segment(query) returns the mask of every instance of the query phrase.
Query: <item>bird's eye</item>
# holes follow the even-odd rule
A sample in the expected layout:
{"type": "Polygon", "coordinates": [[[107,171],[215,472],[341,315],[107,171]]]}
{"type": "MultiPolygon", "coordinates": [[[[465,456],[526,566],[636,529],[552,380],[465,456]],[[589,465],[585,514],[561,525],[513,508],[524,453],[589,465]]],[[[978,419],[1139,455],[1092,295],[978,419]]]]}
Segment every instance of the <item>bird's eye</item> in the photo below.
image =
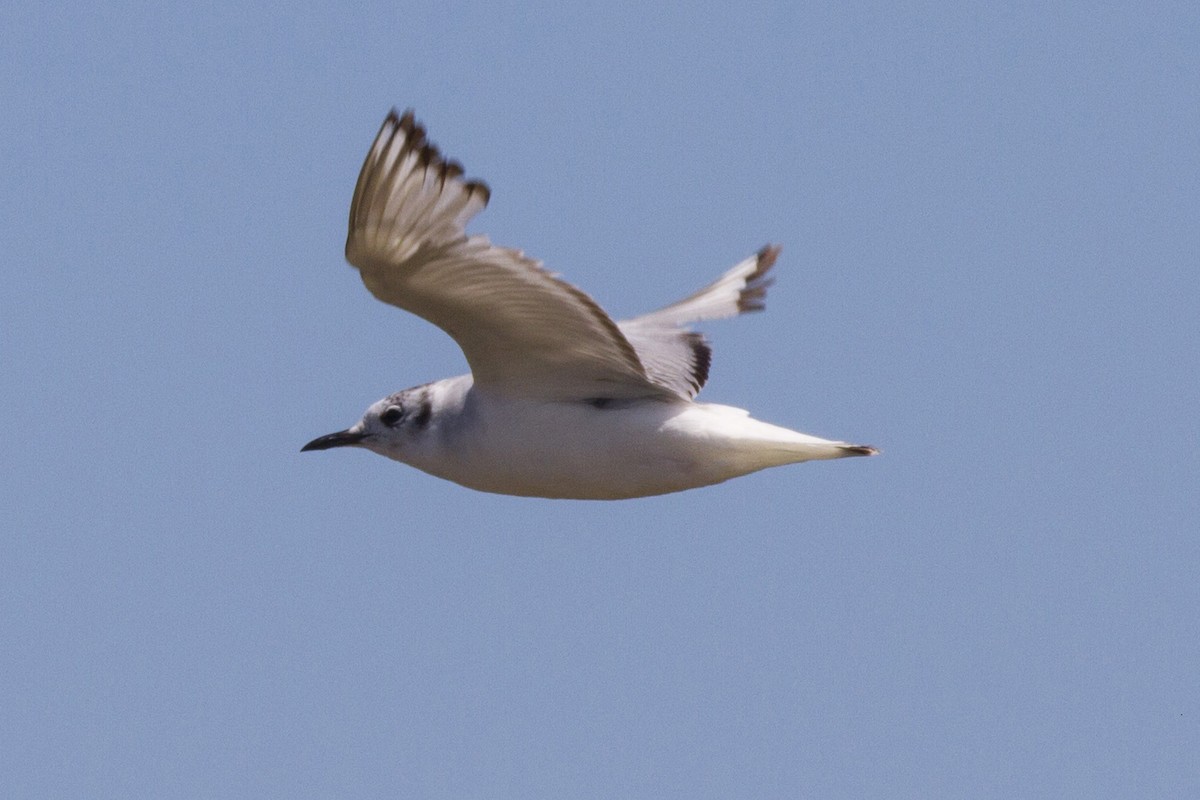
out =
{"type": "Polygon", "coordinates": [[[391,406],[381,414],[380,419],[386,426],[393,427],[399,423],[403,416],[403,412],[401,408],[397,406],[391,406]]]}

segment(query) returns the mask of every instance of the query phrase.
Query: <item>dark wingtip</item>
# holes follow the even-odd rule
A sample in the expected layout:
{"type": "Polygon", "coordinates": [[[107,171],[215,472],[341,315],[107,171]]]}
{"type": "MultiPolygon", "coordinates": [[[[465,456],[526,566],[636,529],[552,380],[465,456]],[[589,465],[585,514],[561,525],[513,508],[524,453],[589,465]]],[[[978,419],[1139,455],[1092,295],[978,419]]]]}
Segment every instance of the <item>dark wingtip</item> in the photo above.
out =
{"type": "Polygon", "coordinates": [[[738,298],[738,313],[744,313],[754,311],[762,311],[765,307],[765,296],[768,289],[774,282],[774,277],[767,274],[775,263],[781,250],[781,246],[768,244],[758,251],[756,264],[753,272],[747,276],[745,286],[741,291],[738,298]]]}
{"type": "Polygon", "coordinates": [[[712,349],[701,333],[689,332],[687,336],[687,342],[691,346],[693,356],[691,374],[691,382],[697,394],[708,380],[712,359],[712,349]]]}
{"type": "Polygon", "coordinates": [[[404,111],[402,115],[397,113],[396,109],[393,107],[388,116],[388,120],[407,132],[412,132],[420,127],[415,118],[415,113],[413,109],[409,108],[404,111]]]}
{"type": "MultiPolygon", "coordinates": [[[[403,136],[405,152],[416,152],[419,166],[424,169],[435,171],[439,180],[443,185],[448,181],[455,181],[463,179],[464,169],[458,161],[445,157],[435,143],[429,141],[426,129],[416,118],[413,108],[408,108],[401,114],[393,107],[389,112],[384,123],[384,128],[396,128],[403,136]]],[[[491,190],[482,180],[473,179],[462,182],[469,195],[481,195],[485,207],[491,200],[491,190]]]]}
{"type": "Polygon", "coordinates": [[[758,263],[758,267],[756,271],[751,277],[763,274],[773,266],[781,251],[782,246],[773,244],[767,244],[758,251],[757,255],[758,263]]]}
{"type": "Polygon", "coordinates": [[[846,445],[839,448],[845,456],[871,456],[879,454],[880,451],[876,448],[870,446],[856,445],[846,445]]]}
{"type": "Polygon", "coordinates": [[[462,166],[459,162],[452,160],[447,160],[443,162],[440,172],[440,176],[442,180],[451,179],[460,177],[464,174],[464,170],[462,166]]]}
{"type": "Polygon", "coordinates": [[[481,180],[471,180],[466,185],[466,189],[470,195],[479,194],[482,196],[484,206],[487,206],[491,198],[491,191],[489,186],[481,180]]]}
{"type": "Polygon", "coordinates": [[[401,133],[406,147],[419,151],[427,145],[427,138],[425,128],[416,120],[414,112],[411,108],[405,110],[402,115],[398,115],[394,107],[389,113],[384,123],[384,128],[393,127],[401,133]]]}

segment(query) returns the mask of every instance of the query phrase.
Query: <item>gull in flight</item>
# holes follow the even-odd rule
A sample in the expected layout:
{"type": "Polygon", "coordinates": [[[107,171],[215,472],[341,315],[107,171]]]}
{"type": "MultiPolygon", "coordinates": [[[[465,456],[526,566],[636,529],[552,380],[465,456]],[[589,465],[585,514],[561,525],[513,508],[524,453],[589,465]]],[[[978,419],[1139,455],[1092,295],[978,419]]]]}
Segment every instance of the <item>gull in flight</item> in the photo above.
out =
{"type": "Polygon", "coordinates": [[[369,406],[361,420],[346,430],[315,438],[302,451],[348,446],[365,448],[431,474],[484,492],[552,498],[619,499],[664,494],[713,484],[770,467],[811,460],[874,455],[875,448],[819,438],[755,420],[745,410],[693,400],[707,379],[712,349],[689,324],[761,310],[780,247],[766,246],[691,296],[643,316],[616,322],[590,297],[517,250],[494,246],[485,236],[465,234],[465,224],[489,203],[490,191],[482,181],[465,179],[461,165],[442,156],[410,112],[389,113],[365,160],[352,199],[345,256],[377,299],[418,315],[446,331],[462,349],[472,372],[397,392],[369,406]]]}

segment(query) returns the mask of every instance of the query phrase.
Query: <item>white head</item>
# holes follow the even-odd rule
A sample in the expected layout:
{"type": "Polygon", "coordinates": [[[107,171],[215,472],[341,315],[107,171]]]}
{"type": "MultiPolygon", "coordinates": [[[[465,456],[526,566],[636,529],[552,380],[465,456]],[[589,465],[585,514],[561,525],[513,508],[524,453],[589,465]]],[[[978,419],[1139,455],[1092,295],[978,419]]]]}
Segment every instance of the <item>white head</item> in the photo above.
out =
{"type": "Polygon", "coordinates": [[[432,385],[427,384],[395,393],[371,405],[358,423],[345,430],[321,436],[306,444],[300,451],[321,450],[344,446],[362,447],[394,459],[403,460],[406,447],[420,440],[430,427],[434,414],[432,385]]]}

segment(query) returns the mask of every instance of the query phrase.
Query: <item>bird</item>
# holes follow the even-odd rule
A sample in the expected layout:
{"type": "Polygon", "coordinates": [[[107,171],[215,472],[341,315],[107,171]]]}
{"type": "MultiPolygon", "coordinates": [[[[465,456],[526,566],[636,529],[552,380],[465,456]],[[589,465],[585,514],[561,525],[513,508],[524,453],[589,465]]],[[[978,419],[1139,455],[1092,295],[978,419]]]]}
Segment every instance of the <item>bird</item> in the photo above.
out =
{"type": "Polygon", "coordinates": [[[766,245],[694,294],[648,314],[616,322],[588,295],[519,250],[496,246],[484,235],[466,233],[466,225],[490,201],[491,191],[484,181],[466,178],[461,164],[443,156],[411,109],[399,115],[394,108],[387,116],[364,161],[352,196],[345,255],[375,298],[412,313],[443,329],[462,348],[471,372],[396,392],[372,404],[354,426],[307,442],[301,452],[344,447],[363,448],[472,489],[497,494],[560,499],[613,500],[660,495],[714,484],[771,467],[812,460],[876,455],[874,447],[820,438],[754,419],[744,409],[695,401],[708,376],[713,349],[692,324],[762,310],[780,246],[766,245]]]}

